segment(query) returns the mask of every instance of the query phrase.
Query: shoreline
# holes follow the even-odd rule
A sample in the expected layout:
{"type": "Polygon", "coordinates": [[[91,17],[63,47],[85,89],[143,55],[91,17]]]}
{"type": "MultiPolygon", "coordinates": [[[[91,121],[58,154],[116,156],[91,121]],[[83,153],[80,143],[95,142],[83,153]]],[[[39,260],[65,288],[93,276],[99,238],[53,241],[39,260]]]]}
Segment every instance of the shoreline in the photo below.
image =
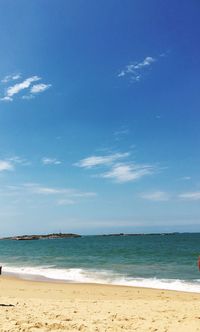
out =
{"type": "Polygon", "coordinates": [[[11,332],[20,331],[28,332],[37,330],[44,331],[80,331],[84,332],[93,331],[103,332],[108,331],[136,331],[140,332],[147,331],[171,332],[178,331],[183,332],[190,331],[194,332],[199,331],[200,321],[199,306],[200,308],[200,294],[184,292],[111,285],[91,284],[44,282],[38,281],[24,280],[9,276],[2,275],[0,278],[0,305],[1,309],[0,324],[0,331],[7,331],[11,332]]]}
{"type": "Polygon", "coordinates": [[[190,292],[185,291],[169,290],[155,288],[147,287],[139,287],[124,285],[119,285],[95,283],[90,282],[92,283],[69,282],[65,282],[58,280],[54,280],[50,279],[42,280],[36,278],[35,280],[30,278],[31,279],[24,279],[14,275],[6,275],[4,274],[0,276],[0,284],[9,282],[10,283],[23,284],[23,283],[28,286],[29,285],[34,287],[38,285],[42,287],[57,287],[55,286],[66,288],[76,288],[76,287],[84,289],[86,287],[102,288],[119,289],[126,289],[133,290],[133,292],[144,292],[166,293],[180,295],[179,297],[185,296],[189,298],[193,296],[198,296],[200,301],[200,293],[190,292]]]}
{"type": "Polygon", "coordinates": [[[57,285],[62,287],[62,285],[65,287],[77,287],[75,286],[82,287],[101,287],[120,288],[124,288],[132,290],[141,291],[139,290],[146,292],[150,291],[154,292],[163,292],[170,293],[175,294],[173,293],[179,294],[188,295],[189,297],[193,295],[198,295],[200,300],[200,293],[196,292],[192,292],[175,290],[158,288],[148,287],[143,287],[124,285],[110,284],[106,283],[84,282],[76,282],[61,280],[54,279],[42,277],[42,278],[38,277],[37,275],[35,279],[33,279],[28,277],[26,278],[21,277],[15,274],[10,273],[6,274],[5,273],[1,275],[0,276],[0,284],[2,279],[3,282],[11,281],[16,282],[20,282],[30,284],[39,284],[44,285],[46,284],[50,286],[53,285],[57,285]]]}
{"type": "Polygon", "coordinates": [[[144,278],[136,278],[128,281],[126,280],[122,281],[118,280],[109,281],[103,280],[80,280],[49,277],[41,274],[35,274],[27,273],[23,271],[19,272],[4,271],[0,277],[12,277],[18,279],[30,281],[43,282],[65,284],[86,284],[103,285],[120,286],[124,286],[132,288],[139,288],[171,291],[182,292],[187,293],[200,294],[200,283],[196,284],[189,281],[190,280],[170,279],[144,278]]]}

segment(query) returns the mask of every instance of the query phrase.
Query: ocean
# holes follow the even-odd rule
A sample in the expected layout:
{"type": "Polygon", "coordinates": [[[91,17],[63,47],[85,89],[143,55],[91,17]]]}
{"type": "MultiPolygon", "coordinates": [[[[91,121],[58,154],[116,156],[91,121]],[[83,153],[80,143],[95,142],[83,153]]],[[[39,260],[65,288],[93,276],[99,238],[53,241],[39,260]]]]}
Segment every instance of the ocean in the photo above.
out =
{"type": "Polygon", "coordinates": [[[200,233],[183,233],[185,234],[162,235],[118,236],[83,236],[79,238],[53,239],[26,241],[4,240],[0,240],[0,263],[3,267],[3,273],[8,274],[13,274],[21,278],[39,280],[58,280],[64,282],[87,283],[99,283],[165,289],[193,292],[200,292],[200,274],[197,264],[198,257],[200,254],[200,233]]]}

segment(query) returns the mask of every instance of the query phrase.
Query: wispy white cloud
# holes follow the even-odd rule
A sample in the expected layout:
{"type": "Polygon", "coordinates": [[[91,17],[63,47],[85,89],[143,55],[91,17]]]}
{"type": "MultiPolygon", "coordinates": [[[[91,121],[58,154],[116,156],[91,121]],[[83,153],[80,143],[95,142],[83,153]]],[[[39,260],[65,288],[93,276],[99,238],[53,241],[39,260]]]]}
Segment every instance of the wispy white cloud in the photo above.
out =
{"type": "MultiPolygon", "coordinates": [[[[44,92],[52,86],[51,84],[39,83],[41,84],[33,84],[36,82],[42,79],[41,77],[35,75],[28,78],[20,82],[13,85],[7,87],[5,91],[4,96],[0,98],[1,101],[13,101],[14,96],[18,94],[22,91],[24,90],[28,90],[28,94],[23,95],[21,98],[25,100],[33,99],[36,94],[44,92]]],[[[21,78],[21,74],[18,74],[14,75],[9,75],[5,77],[2,81],[3,83],[7,83],[11,81],[16,80],[21,78]]]]}
{"type": "Polygon", "coordinates": [[[83,159],[76,163],[75,162],[75,166],[81,167],[84,168],[92,168],[98,166],[104,166],[109,165],[118,160],[121,159],[128,157],[131,154],[128,152],[124,153],[116,153],[108,155],[100,156],[91,156],[83,159]]]}
{"type": "Polygon", "coordinates": [[[42,163],[45,165],[57,165],[61,164],[61,161],[60,161],[55,158],[49,158],[46,157],[42,158],[42,163]]]}
{"type": "Polygon", "coordinates": [[[3,96],[5,97],[1,97],[0,100],[2,101],[9,102],[13,100],[12,98],[8,96],[3,96]]]}
{"type": "Polygon", "coordinates": [[[114,132],[114,136],[128,135],[129,133],[129,129],[122,129],[114,132]]]}
{"type": "Polygon", "coordinates": [[[27,183],[20,187],[26,189],[26,191],[32,194],[45,195],[65,195],[65,200],[66,198],[66,196],[75,197],[95,197],[96,195],[96,193],[94,192],[90,192],[80,191],[76,189],[70,188],[49,187],[43,186],[36,183],[27,183]]]}
{"type": "Polygon", "coordinates": [[[13,164],[9,161],[5,160],[0,160],[0,172],[5,171],[12,171],[14,168],[13,164]]]}
{"type": "Polygon", "coordinates": [[[23,90],[29,88],[33,82],[40,80],[41,78],[37,76],[33,76],[31,77],[30,77],[21,82],[7,88],[5,94],[5,96],[0,100],[8,100],[12,101],[15,94],[17,94],[23,90]]]}
{"type": "Polygon", "coordinates": [[[62,206],[71,205],[75,204],[75,200],[69,199],[59,199],[61,200],[57,200],[57,205],[62,206]]]}
{"type": "Polygon", "coordinates": [[[15,74],[7,75],[1,80],[2,84],[3,82],[4,84],[14,80],[17,80],[21,78],[21,74],[19,73],[15,74]]]}
{"type": "Polygon", "coordinates": [[[40,93],[43,92],[51,87],[51,84],[46,84],[40,83],[42,84],[37,84],[32,86],[30,90],[31,93],[34,94],[40,93]]]}
{"type": "Polygon", "coordinates": [[[131,63],[131,64],[126,65],[124,69],[119,72],[118,77],[121,78],[126,76],[130,78],[131,81],[136,81],[134,82],[140,81],[142,77],[145,70],[150,68],[152,65],[156,60],[156,59],[150,56],[147,56],[143,61],[131,63]]]}
{"type": "Polygon", "coordinates": [[[35,184],[28,184],[23,187],[26,187],[29,192],[33,194],[50,195],[57,195],[64,194],[68,193],[68,191],[64,189],[55,188],[47,187],[43,187],[39,185],[35,184]]]}
{"type": "Polygon", "coordinates": [[[22,99],[26,100],[30,100],[35,98],[35,96],[31,94],[27,95],[23,95],[22,98],[22,99]]]}
{"type": "Polygon", "coordinates": [[[118,163],[114,165],[113,165],[111,169],[107,172],[100,174],[100,177],[105,178],[109,178],[119,183],[122,183],[134,181],[139,179],[147,175],[153,174],[154,172],[154,167],[150,165],[139,165],[131,163],[118,163]]]}
{"type": "Polygon", "coordinates": [[[170,197],[170,196],[167,192],[161,191],[153,191],[155,192],[144,193],[140,195],[141,198],[151,201],[168,201],[170,197]]]}
{"type": "Polygon", "coordinates": [[[186,192],[181,194],[180,193],[178,197],[183,200],[196,201],[200,200],[200,191],[196,191],[194,192],[186,192]]]}
{"type": "Polygon", "coordinates": [[[30,77],[26,79],[20,83],[15,84],[14,86],[8,87],[7,92],[7,96],[11,98],[13,97],[13,95],[17,94],[22,90],[29,88],[31,84],[32,83],[41,79],[41,78],[37,76],[34,76],[30,77]]]}
{"type": "MultiPolygon", "coordinates": [[[[169,201],[172,196],[168,193],[164,191],[153,191],[155,192],[142,193],[140,196],[141,198],[152,201],[169,201]]],[[[186,192],[178,194],[173,195],[173,198],[176,200],[189,201],[196,201],[200,200],[200,191],[197,191],[193,192],[186,192]]]]}
{"type": "Polygon", "coordinates": [[[27,160],[23,159],[18,156],[12,156],[14,157],[10,157],[3,160],[0,160],[0,172],[5,171],[11,171],[15,169],[15,167],[17,164],[21,164],[23,166],[29,165],[30,164],[27,160]]]}
{"type": "Polygon", "coordinates": [[[77,204],[82,201],[95,198],[98,195],[94,192],[87,191],[83,191],[73,188],[67,188],[46,186],[38,183],[25,183],[18,185],[8,185],[0,188],[0,197],[10,197],[13,202],[20,201],[24,202],[25,200],[30,203],[39,201],[40,205],[43,201],[46,205],[48,201],[48,204],[59,206],[65,206],[70,205],[77,204]]]}
{"type": "Polygon", "coordinates": [[[185,176],[180,179],[187,181],[191,180],[191,176],[185,176]]]}
{"type": "Polygon", "coordinates": [[[128,128],[123,128],[120,130],[118,130],[113,133],[114,137],[116,141],[119,141],[123,139],[127,136],[128,136],[130,132],[128,128]]]}
{"type": "Polygon", "coordinates": [[[101,173],[95,175],[95,177],[105,178],[114,180],[115,182],[122,183],[134,181],[143,177],[147,175],[153,174],[155,171],[155,167],[151,165],[143,164],[139,164],[130,160],[131,153],[129,152],[121,153],[117,152],[119,153],[115,153],[107,155],[103,155],[93,156],[82,159],[73,165],[83,168],[90,169],[97,168],[101,170],[101,173]],[[103,168],[103,173],[102,171],[103,168]]]}
{"type": "Polygon", "coordinates": [[[19,164],[23,166],[26,166],[31,164],[31,162],[25,159],[18,156],[13,156],[6,159],[13,164],[19,164]]]}

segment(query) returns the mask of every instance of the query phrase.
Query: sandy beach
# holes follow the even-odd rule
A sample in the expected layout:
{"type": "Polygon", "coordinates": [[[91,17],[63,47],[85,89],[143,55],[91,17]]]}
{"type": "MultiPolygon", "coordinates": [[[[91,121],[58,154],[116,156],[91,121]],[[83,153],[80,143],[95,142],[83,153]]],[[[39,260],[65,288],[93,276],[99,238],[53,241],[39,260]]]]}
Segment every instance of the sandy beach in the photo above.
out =
{"type": "Polygon", "coordinates": [[[99,332],[108,331],[142,331],[177,332],[200,331],[200,294],[127,287],[89,284],[67,284],[46,282],[28,281],[10,277],[1,276],[0,281],[0,331],[78,331],[95,331],[99,332]]]}

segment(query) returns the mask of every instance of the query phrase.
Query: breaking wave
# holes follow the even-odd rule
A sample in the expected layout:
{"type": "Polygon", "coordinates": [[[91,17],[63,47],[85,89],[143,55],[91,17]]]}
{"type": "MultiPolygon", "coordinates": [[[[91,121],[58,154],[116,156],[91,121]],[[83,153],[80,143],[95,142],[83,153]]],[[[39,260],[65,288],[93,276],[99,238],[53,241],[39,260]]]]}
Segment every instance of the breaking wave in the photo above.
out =
{"type": "Polygon", "coordinates": [[[167,290],[174,290],[179,291],[200,293],[200,279],[187,280],[173,279],[144,278],[135,278],[120,274],[117,274],[112,271],[101,270],[83,269],[78,268],[62,269],[55,268],[54,266],[26,267],[16,267],[5,265],[3,267],[3,272],[14,275],[20,278],[32,280],[49,280],[60,281],[68,283],[92,283],[105,284],[118,285],[139,287],[160,289],[167,290]]]}

